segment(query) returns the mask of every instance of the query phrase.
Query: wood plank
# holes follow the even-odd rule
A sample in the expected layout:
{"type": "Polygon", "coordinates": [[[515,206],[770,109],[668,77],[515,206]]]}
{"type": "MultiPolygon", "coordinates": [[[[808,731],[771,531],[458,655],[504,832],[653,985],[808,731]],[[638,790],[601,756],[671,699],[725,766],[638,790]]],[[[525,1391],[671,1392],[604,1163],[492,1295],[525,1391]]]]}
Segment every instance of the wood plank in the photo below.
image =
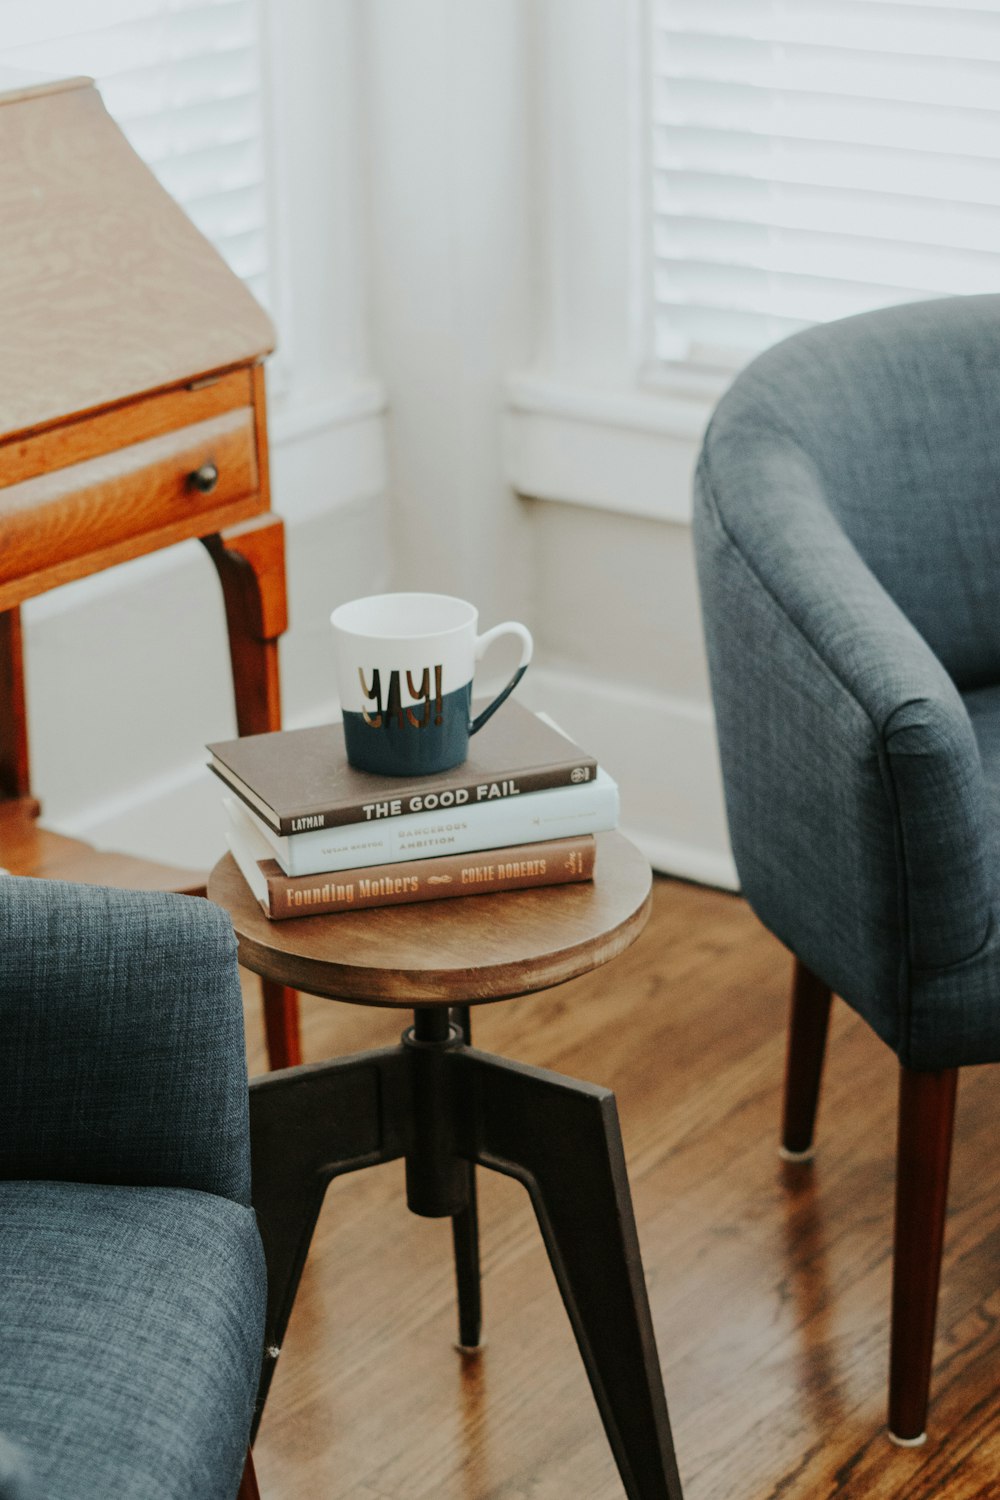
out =
{"type": "MultiPolygon", "coordinates": [[[[909,1452],[892,1447],[885,1436],[896,1063],[889,1051],[839,1002],[835,1004],[813,1166],[782,1163],[777,1155],[790,959],[735,896],[657,879],[650,923],[638,941],[611,965],[547,992],[475,1010],[474,1037],[481,1047],[611,1086],[617,1092],[643,1254],[686,1500],[932,1500],[971,1500],[1000,1492],[1000,1220],[995,1189],[995,1072],[967,1069],[960,1090],[928,1445],[909,1452]]],[[[419,1500],[621,1500],[622,1492],[526,1197],[514,1183],[480,1171],[486,1348],[472,1358],[457,1353],[448,1225],[407,1214],[399,1163],[335,1183],[324,1211],[255,1452],[266,1500],[324,1500],[347,1494],[419,1500]]],[[[395,1040],[404,1019],[397,1014],[303,996],[304,1054],[313,1059],[395,1040]]],[[[256,980],[247,979],[251,1065],[263,1066],[256,980]]]]}
{"type": "Polygon", "coordinates": [[[207,533],[229,528],[258,515],[261,509],[259,494],[254,490],[227,504],[220,504],[207,512],[199,507],[190,516],[139,534],[123,537],[111,544],[96,546],[83,557],[67,557],[22,578],[0,583],[0,610],[6,610],[55,587],[189,539],[199,538],[207,533]]]}
{"type": "Polygon", "coordinates": [[[46,829],[37,822],[37,804],[31,797],[0,802],[0,869],[12,875],[64,880],[85,884],[117,886],[135,890],[161,890],[193,895],[205,895],[206,872],[156,862],[117,852],[98,850],[88,843],[46,829]]]}
{"type": "Polygon", "coordinates": [[[89,554],[175,526],[193,527],[196,536],[210,529],[213,512],[258,491],[251,409],[239,408],[219,416],[97,457],[82,464],[55,470],[0,491],[0,583],[12,582],[67,563],[89,570],[89,554]],[[216,483],[208,494],[197,489],[191,477],[204,464],[215,465],[216,483]]]}
{"type": "MultiPolygon", "coordinates": [[[[252,404],[256,383],[250,370],[240,369],[212,379],[207,383],[197,382],[102,412],[81,421],[67,421],[0,444],[0,485],[12,485],[159,436],[252,404]]],[[[255,411],[254,423],[260,424],[260,415],[255,411]]]]}

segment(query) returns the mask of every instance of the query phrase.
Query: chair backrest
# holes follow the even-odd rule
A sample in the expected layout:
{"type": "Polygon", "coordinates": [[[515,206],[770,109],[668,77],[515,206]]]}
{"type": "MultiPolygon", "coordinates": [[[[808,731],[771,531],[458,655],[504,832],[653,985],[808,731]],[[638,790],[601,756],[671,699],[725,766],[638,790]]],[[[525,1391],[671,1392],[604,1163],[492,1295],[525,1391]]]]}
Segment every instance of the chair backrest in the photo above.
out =
{"type": "Polygon", "coordinates": [[[766,352],[739,376],[713,418],[708,439],[718,467],[757,468],[756,480],[741,486],[741,514],[729,512],[726,524],[738,529],[767,523],[759,508],[768,504],[767,462],[777,443],[815,471],[819,491],[855,550],[963,690],[1000,680],[1000,294],[907,304],[809,329],[766,352]]]}
{"type": "Polygon", "coordinates": [[[1000,296],[914,304],[810,329],[765,353],[739,376],[710,423],[697,473],[694,533],[730,834],[744,893],[762,920],[803,962],[860,1011],[904,1060],[933,1057],[944,1021],[913,1013],[910,974],[961,963],[982,945],[992,916],[993,864],[986,842],[986,791],[975,735],[958,690],[1000,681],[1000,611],[997,607],[1000,524],[1000,296]]]}
{"type": "Polygon", "coordinates": [[[207,900],[164,893],[120,890],[0,875],[0,1031],[3,1041],[0,1087],[0,1178],[73,1181],[193,1188],[250,1203],[250,1177],[246,1059],[235,937],[229,917],[207,900]]]}

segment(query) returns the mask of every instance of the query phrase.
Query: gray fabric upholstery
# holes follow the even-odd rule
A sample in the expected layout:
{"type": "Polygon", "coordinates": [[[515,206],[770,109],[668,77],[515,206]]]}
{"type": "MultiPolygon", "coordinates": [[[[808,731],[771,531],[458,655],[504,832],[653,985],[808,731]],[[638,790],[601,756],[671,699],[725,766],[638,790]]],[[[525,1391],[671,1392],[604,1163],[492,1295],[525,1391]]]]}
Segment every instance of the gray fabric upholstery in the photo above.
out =
{"type": "Polygon", "coordinates": [[[217,906],[194,898],[7,877],[0,884],[0,1034],[4,1039],[0,1096],[0,1177],[38,1177],[194,1187],[249,1203],[248,1103],[236,945],[231,922],[217,906]]]}
{"type": "Polygon", "coordinates": [[[770,350],[739,376],[709,424],[696,479],[694,536],[732,844],[744,892],[767,926],[869,1021],[910,1067],[935,1068],[1000,1059],[1000,941],[997,919],[1000,872],[1000,736],[997,686],[1000,682],[1000,296],[914,304],[811,329],[770,350]]]}
{"type": "Polygon", "coordinates": [[[266,1295],[262,1253],[252,1209],[218,1196],[186,1189],[95,1186],[79,1183],[0,1182],[4,1246],[0,1256],[0,1412],[4,1430],[30,1457],[33,1476],[45,1500],[126,1497],[130,1500],[233,1500],[246,1452],[261,1346],[260,1312],[266,1295]]]}
{"type": "Polygon", "coordinates": [[[249,1199],[248,1097],[241,999],[231,922],[206,900],[1,877],[0,884],[0,1253],[0,1500],[232,1500],[240,1481],[260,1363],[266,1291],[262,1249],[249,1199]]]}

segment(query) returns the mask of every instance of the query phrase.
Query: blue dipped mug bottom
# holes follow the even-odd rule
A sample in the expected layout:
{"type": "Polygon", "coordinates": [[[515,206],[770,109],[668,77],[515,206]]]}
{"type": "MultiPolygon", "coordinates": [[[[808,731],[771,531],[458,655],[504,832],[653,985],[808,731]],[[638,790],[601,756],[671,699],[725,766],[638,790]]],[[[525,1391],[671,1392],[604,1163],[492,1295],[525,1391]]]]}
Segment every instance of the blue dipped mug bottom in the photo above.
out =
{"type": "Polygon", "coordinates": [[[404,705],[400,702],[391,707],[392,687],[381,708],[376,690],[370,709],[357,713],[345,709],[343,715],[345,740],[348,758],[352,765],[382,775],[426,775],[443,772],[459,765],[467,758],[471,724],[471,687],[470,683],[449,694],[404,705]]]}
{"type": "Polygon", "coordinates": [[[469,740],[514,690],[532,657],[532,638],[525,625],[508,621],[479,636],[476,631],[478,613],[473,605],[449,596],[425,594],[391,594],[355,600],[336,609],[331,616],[337,655],[337,672],[348,760],[356,768],[387,776],[423,776],[443,772],[461,764],[467,757],[469,740]],[[501,634],[514,634],[520,641],[520,663],[505,687],[474,719],[471,712],[474,670],[480,657],[501,634]]]}

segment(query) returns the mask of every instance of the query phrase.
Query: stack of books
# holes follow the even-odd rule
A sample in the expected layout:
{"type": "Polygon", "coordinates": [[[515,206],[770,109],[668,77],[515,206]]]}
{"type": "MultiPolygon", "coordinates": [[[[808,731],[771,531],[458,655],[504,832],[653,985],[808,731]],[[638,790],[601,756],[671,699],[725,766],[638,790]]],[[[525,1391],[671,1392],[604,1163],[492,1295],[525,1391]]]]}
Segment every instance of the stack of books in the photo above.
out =
{"type": "Polygon", "coordinates": [[[389,778],[357,770],[347,762],[341,724],[332,724],[249,736],[209,745],[210,767],[226,785],[227,838],[232,855],[268,918],[283,919],[592,879],[596,855],[595,834],[618,826],[619,794],[613,779],[550,721],[511,701],[472,740],[468,760],[449,772],[411,779],[389,778]]]}

